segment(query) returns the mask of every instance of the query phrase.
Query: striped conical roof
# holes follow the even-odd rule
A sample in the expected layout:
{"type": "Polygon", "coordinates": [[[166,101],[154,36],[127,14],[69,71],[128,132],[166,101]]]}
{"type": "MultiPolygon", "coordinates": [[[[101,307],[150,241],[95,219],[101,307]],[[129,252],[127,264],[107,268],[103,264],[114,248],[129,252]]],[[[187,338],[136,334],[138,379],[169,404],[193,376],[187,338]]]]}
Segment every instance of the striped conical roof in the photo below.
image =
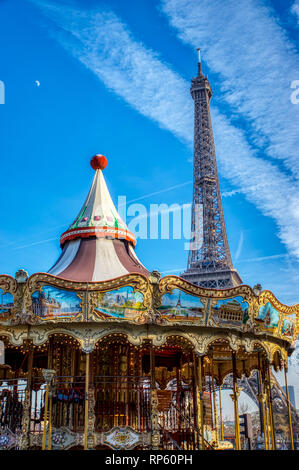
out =
{"type": "Polygon", "coordinates": [[[69,226],[68,230],[61,235],[60,242],[62,249],[61,255],[55,264],[49,271],[49,273],[62,278],[77,281],[100,281],[112,279],[133,272],[138,272],[146,275],[149,273],[139,261],[135,254],[134,249],[136,242],[135,236],[130,232],[118,213],[110,196],[102,171],[105,167],[106,158],[98,155],[92,159],[92,166],[96,170],[90,190],[81,210],[73,223],[69,226]]]}

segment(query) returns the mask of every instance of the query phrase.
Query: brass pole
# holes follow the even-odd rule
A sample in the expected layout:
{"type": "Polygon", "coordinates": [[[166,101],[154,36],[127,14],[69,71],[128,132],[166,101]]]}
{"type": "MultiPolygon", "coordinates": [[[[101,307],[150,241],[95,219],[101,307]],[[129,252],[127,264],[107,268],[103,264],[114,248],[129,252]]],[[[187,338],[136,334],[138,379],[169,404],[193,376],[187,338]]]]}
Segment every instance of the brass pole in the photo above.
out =
{"type": "Polygon", "coordinates": [[[262,374],[263,382],[264,397],[265,409],[265,417],[266,425],[267,445],[267,450],[271,450],[271,446],[270,433],[269,431],[270,425],[269,406],[267,390],[267,376],[266,372],[267,372],[264,362],[263,365],[263,376],[262,374]]]}
{"type": "Polygon", "coordinates": [[[203,387],[202,383],[203,365],[203,356],[199,356],[198,373],[198,385],[199,391],[198,395],[199,401],[200,421],[201,439],[201,449],[205,451],[204,431],[204,423],[203,402],[203,387]]]}
{"type": "MultiPolygon", "coordinates": [[[[46,382],[45,404],[44,407],[44,424],[43,431],[42,446],[42,450],[45,450],[46,446],[46,432],[48,415],[49,397],[50,386],[52,382],[53,378],[56,373],[56,371],[55,370],[47,369],[43,369],[42,371],[44,378],[46,382]]],[[[51,438],[50,434],[48,437],[48,446],[51,445],[49,442],[51,438]]],[[[49,425],[51,429],[51,427],[50,420],[49,421],[49,425]]]]}
{"type": "Polygon", "coordinates": [[[42,450],[45,450],[46,446],[46,432],[47,422],[48,406],[49,388],[49,384],[47,381],[46,386],[45,400],[44,411],[44,418],[43,431],[42,446],[42,450]]]}
{"type": "Polygon", "coordinates": [[[264,442],[265,450],[268,450],[267,430],[266,419],[266,414],[265,405],[266,407],[265,400],[265,394],[263,393],[262,382],[261,373],[259,370],[259,378],[260,382],[261,392],[258,398],[260,398],[259,399],[261,406],[262,420],[263,428],[264,442]]]}
{"type": "MultiPolygon", "coordinates": [[[[265,410],[266,422],[267,440],[267,445],[268,449],[266,450],[271,450],[271,444],[269,430],[270,425],[269,422],[269,410],[268,397],[265,389],[265,410]]],[[[266,390],[266,385],[265,388],[266,390]]]]}
{"type": "Polygon", "coordinates": [[[212,395],[211,378],[211,362],[209,358],[208,357],[209,371],[209,384],[208,382],[209,390],[209,395],[211,411],[212,425],[212,430],[214,430],[214,419],[213,412],[212,399],[212,395]]]}
{"type": "Polygon", "coordinates": [[[267,391],[267,370],[264,360],[263,362],[263,382],[264,386],[265,404],[265,412],[266,420],[267,436],[268,446],[268,450],[271,450],[271,446],[270,433],[269,431],[270,427],[270,423],[269,404],[269,397],[267,391]]]}
{"type": "Polygon", "coordinates": [[[240,389],[237,385],[237,379],[236,372],[237,374],[236,365],[236,356],[235,352],[232,352],[233,377],[233,393],[231,397],[234,403],[234,407],[235,429],[235,436],[236,450],[241,450],[240,434],[239,419],[238,402],[238,398],[240,393],[240,389]]]}
{"type": "Polygon", "coordinates": [[[269,408],[270,426],[271,436],[272,446],[272,450],[276,450],[276,444],[275,433],[274,422],[273,409],[272,402],[271,383],[270,366],[269,362],[267,365],[268,385],[268,396],[269,408]]]}
{"type": "MultiPolygon", "coordinates": [[[[48,406],[49,410],[48,423],[48,450],[52,449],[51,443],[52,425],[52,391],[49,386],[48,397],[48,406]]],[[[48,352],[48,369],[52,369],[53,365],[53,337],[49,337],[48,352]]]]}
{"type": "Polygon", "coordinates": [[[51,443],[52,425],[52,390],[50,390],[49,393],[49,410],[48,427],[48,450],[51,450],[51,443]]]}
{"type": "Polygon", "coordinates": [[[180,432],[181,430],[181,404],[180,400],[181,390],[181,386],[180,371],[178,366],[176,366],[176,381],[177,385],[176,402],[176,406],[179,411],[178,417],[178,428],[180,432]]]}
{"type": "Polygon", "coordinates": [[[224,429],[223,424],[222,407],[221,390],[221,383],[219,386],[219,402],[220,420],[220,440],[223,441],[224,441],[224,429]]]}
{"type": "Polygon", "coordinates": [[[27,384],[28,388],[32,389],[32,373],[33,363],[34,351],[33,346],[31,346],[29,351],[28,358],[28,373],[27,384]]]}
{"type": "MultiPolygon", "coordinates": [[[[151,388],[154,389],[156,388],[155,371],[155,357],[153,347],[153,346],[151,343],[150,350],[150,366],[151,388]]],[[[177,385],[178,387],[178,384],[177,385]]]]}
{"type": "MultiPolygon", "coordinates": [[[[158,401],[158,397],[156,388],[155,365],[155,354],[152,341],[150,344],[150,373],[151,395],[151,449],[155,450],[159,450],[160,446],[160,439],[159,420],[158,401]]],[[[179,385],[177,383],[177,391],[179,385]]]]}
{"type": "Polygon", "coordinates": [[[262,418],[263,430],[264,440],[264,444],[265,450],[268,450],[267,430],[266,425],[266,419],[265,400],[265,396],[263,387],[262,374],[260,360],[260,356],[258,352],[258,373],[259,379],[260,393],[258,397],[259,401],[260,401],[262,418]]]}
{"type": "Polygon", "coordinates": [[[49,338],[48,349],[48,360],[47,367],[48,369],[52,369],[53,365],[53,337],[51,337],[49,338]]]}
{"type": "Polygon", "coordinates": [[[32,344],[29,344],[29,347],[27,363],[27,382],[25,392],[25,397],[23,405],[22,420],[22,432],[21,449],[26,450],[29,448],[30,444],[31,419],[32,394],[32,375],[33,357],[33,353],[34,349],[32,344]]]}
{"type": "Polygon", "coordinates": [[[89,381],[89,353],[86,353],[85,382],[85,403],[84,418],[85,416],[84,425],[84,450],[87,450],[88,446],[88,419],[89,403],[88,399],[89,381]]]}
{"type": "Polygon", "coordinates": [[[213,372],[214,372],[213,352],[212,350],[211,368],[212,372],[211,378],[212,380],[212,385],[213,401],[214,415],[215,431],[216,447],[218,444],[219,440],[219,436],[218,421],[217,410],[216,393],[214,383],[214,376],[213,372]]]}
{"type": "Polygon", "coordinates": [[[201,450],[205,450],[203,436],[204,432],[203,427],[203,417],[202,394],[202,383],[201,362],[201,358],[200,356],[197,364],[197,357],[193,351],[194,378],[195,386],[195,395],[194,399],[196,400],[196,425],[200,435],[200,446],[201,450]]]}
{"type": "Polygon", "coordinates": [[[291,410],[290,405],[289,394],[287,378],[287,366],[285,362],[284,367],[285,384],[287,400],[288,408],[288,416],[289,426],[291,445],[291,449],[294,450],[294,445],[293,432],[292,425],[291,410]]]}
{"type": "MultiPolygon", "coordinates": [[[[48,424],[48,450],[51,450],[51,443],[52,423],[52,394],[51,394],[49,386],[47,382],[48,391],[47,408],[47,413],[49,409],[48,424]]],[[[49,340],[48,346],[47,367],[48,369],[52,369],[53,364],[53,360],[52,356],[53,352],[53,337],[50,337],[49,340]]],[[[46,412],[46,407],[45,410],[46,412]]]]}
{"type": "MultiPolygon", "coordinates": [[[[200,428],[200,413],[199,409],[200,405],[200,401],[198,387],[197,362],[196,364],[197,359],[194,351],[192,351],[193,376],[193,399],[194,419],[194,423],[196,430],[197,439],[199,442],[200,428]]],[[[188,379],[189,377],[189,366],[188,368],[188,379]]]]}

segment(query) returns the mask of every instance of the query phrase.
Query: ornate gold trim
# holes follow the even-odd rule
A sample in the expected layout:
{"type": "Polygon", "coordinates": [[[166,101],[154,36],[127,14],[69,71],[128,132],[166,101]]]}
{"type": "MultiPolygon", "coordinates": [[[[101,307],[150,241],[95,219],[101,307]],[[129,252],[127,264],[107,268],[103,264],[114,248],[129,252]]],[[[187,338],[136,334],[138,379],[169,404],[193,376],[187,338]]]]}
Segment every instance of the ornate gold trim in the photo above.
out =
{"type": "Polygon", "coordinates": [[[16,281],[12,276],[6,275],[0,275],[0,287],[3,291],[3,294],[8,293],[15,294],[17,290],[18,285],[16,281]]]}
{"type": "Polygon", "coordinates": [[[285,315],[289,315],[296,314],[296,315],[298,319],[299,313],[299,304],[295,304],[292,306],[288,306],[280,302],[271,291],[267,290],[265,290],[260,294],[259,299],[259,303],[262,305],[269,301],[273,306],[275,308],[280,312],[284,313],[285,315]]]}
{"type": "Polygon", "coordinates": [[[159,285],[160,290],[162,294],[169,293],[174,289],[178,288],[182,290],[187,293],[200,297],[209,297],[217,299],[222,298],[227,298],[234,297],[240,295],[245,299],[245,296],[247,296],[247,303],[251,298],[255,297],[254,293],[250,286],[246,285],[243,285],[227,289],[209,289],[194,285],[183,279],[177,276],[173,275],[169,275],[162,278],[159,285]]]}
{"type": "Polygon", "coordinates": [[[147,291],[148,281],[146,277],[138,273],[133,273],[106,281],[98,282],[85,282],[71,281],[57,277],[47,273],[34,273],[28,280],[28,288],[31,293],[39,289],[39,285],[50,285],[68,290],[87,291],[107,291],[128,285],[135,287],[142,291],[147,291]]]}

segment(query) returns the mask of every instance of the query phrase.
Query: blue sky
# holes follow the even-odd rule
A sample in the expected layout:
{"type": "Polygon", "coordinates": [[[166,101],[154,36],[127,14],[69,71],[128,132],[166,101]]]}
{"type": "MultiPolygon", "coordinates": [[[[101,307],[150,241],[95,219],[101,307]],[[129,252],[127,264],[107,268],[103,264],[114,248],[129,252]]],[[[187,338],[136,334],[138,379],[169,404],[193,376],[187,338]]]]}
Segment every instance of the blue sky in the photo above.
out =
{"type": "MultiPolygon", "coordinates": [[[[5,84],[5,104],[0,106],[1,137],[0,141],[2,222],[0,229],[1,272],[13,275],[21,267],[30,273],[48,270],[60,254],[59,237],[75,218],[87,194],[94,174],[88,162],[95,153],[103,153],[108,159],[105,177],[115,204],[119,195],[125,195],[128,202],[136,199],[147,207],[151,204],[185,204],[192,201],[192,165],[193,111],[189,88],[197,69],[196,47],[201,46],[204,72],[208,75],[213,91],[211,108],[225,218],[233,262],[244,282],[252,286],[260,281],[264,289],[271,289],[280,301],[290,305],[298,302],[299,259],[298,124],[299,105],[291,103],[291,82],[299,80],[298,59],[299,5],[294,1],[226,0],[130,0],[83,1],[1,0],[0,5],[0,37],[2,48],[0,78],[5,84]]],[[[183,240],[148,240],[138,240],[136,254],[150,270],[157,269],[164,274],[178,274],[186,268],[187,258],[183,240]]]]}

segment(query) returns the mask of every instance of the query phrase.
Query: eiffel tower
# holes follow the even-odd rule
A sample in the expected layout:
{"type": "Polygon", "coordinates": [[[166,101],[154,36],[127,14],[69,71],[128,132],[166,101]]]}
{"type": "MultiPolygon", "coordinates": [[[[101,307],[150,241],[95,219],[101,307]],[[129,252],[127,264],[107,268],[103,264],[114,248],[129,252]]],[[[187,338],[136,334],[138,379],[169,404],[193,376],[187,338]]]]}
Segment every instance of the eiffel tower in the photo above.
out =
{"type": "MultiPolygon", "coordinates": [[[[203,287],[220,289],[232,287],[242,284],[242,280],[237,271],[233,267],[226,231],[221,199],[215,149],[209,105],[212,94],[211,87],[207,77],[203,75],[201,63],[200,50],[198,48],[198,74],[191,82],[191,95],[194,101],[194,155],[193,188],[192,220],[191,229],[193,236],[190,243],[187,270],[181,274],[181,277],[192,283],[203,287]],[[202,241],[200,232],[202,232],[202,241]]],[[[273,406],[275,413],[287,414],[287,399],[281,387],[273,374],[271,375],[273,406]]],[[[260,407],[258,399],[259,387],[257,376],[257,371],[253,371],[249,378],[243,376],[238,382],[244,392],[253,400],[256,405],[260,407]]],[[[222,387],[224,389],[233,389],[232,375],[228,375],[222,387]]],[[[298,419],[295,407],[291,406],[292,419],[297,423],[298,419]]]]}
{"type": "Polygon", "coordinates": [[[198,75],[191,82],[191,94],[194,101],[194,156],[192,216],[191,231],[192,235],[189,252],[187,270],[181,274],[181,277],[192,283],[203,287],[220,289],[232,287],[242,284],[242,280],[237,271],[233,267],[226,231],[221,199],[213,134],[209,105],[212,94],[211,87],[207,77],[203,75],[201,66],[200,49],[198,49],[198,75]]]}

